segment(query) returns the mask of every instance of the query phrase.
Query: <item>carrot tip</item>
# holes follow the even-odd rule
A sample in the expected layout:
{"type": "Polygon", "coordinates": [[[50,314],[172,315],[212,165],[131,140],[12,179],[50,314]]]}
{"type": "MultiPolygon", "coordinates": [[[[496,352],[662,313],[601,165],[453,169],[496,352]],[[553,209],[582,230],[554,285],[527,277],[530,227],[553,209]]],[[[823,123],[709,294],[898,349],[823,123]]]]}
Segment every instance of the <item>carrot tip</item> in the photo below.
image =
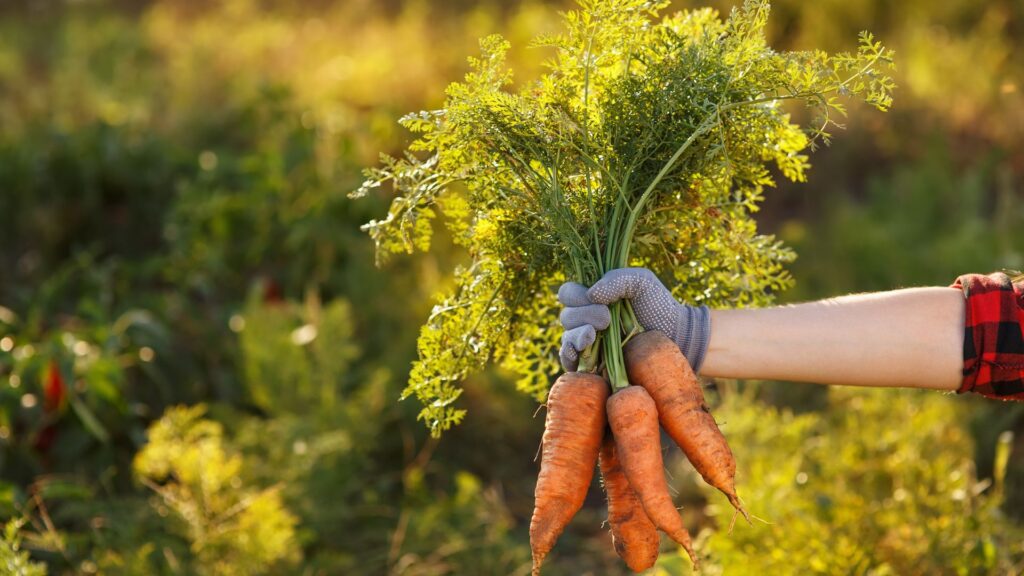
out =
{"type": "MultiPolygon", "coordinates": [[[[741,504],[738,497],[734,494],[730,494],[728,497],[730,502],[736,510],[737,512],[742,514],[749,525],[752,525],[751,517],[741,504]]],[[[736,519],[735,513],[731,522],[729,532],[731,533],[733,527],[736,519]]]]}
{"type": "Polygon", "coordinates": [[[699,564],[697,557],[692,545],[692,540],[688,532],[683,527],[679,532],[667,533],[670,538],[683,547],[694,566],[695,570],[699,564]]]}
{"type": "Polygon", "coordinates": [[[534,554],[533,559],[531,572],[531,576],[540,576],[541,566],[546,555],[547,554],[534,554]]]}
{"type": "Polygon", "coordinates": [[[695,553],[692,549],[688,548],[687,547],[686,551],[690,559],[691,559],[693,572],[699,572],[700,568],[700,563],[695,553]]]}

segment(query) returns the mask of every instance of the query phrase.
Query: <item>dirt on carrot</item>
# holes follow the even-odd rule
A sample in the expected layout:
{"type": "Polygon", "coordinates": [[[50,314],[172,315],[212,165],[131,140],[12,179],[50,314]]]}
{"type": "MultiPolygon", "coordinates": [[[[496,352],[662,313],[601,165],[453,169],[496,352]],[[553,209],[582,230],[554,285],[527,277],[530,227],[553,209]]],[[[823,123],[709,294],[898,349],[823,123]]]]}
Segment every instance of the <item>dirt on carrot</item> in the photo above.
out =
{"type": "Polygon", "coordinates": [[[735,508],[749,521],[749,517],[739,500],[735,487],[736,462],[732,452],[705,402],[700,383],[678,346],[660,331],[648,331],[635,336],[628,341],[624,348],[628,376],[632,384],[645,388],[656,406],[661,425],[679,446],[706,482],[724,493],[735,508]]]}
{"type": "Polygon", "coordinates": [[[639,573],[652,567],[658,558],[660,539],[656,527],[648,517],[639,499],[626,478],[618,456],[615,441],[609,430],[605,436],[600,452],[599,463],[608,503],[609,514],[608,519],[611,529],[614,549],[632,571],[639,573]]]}
{"type": "Polygon", "coordinates": [[[563,374],[552,387],[547,400],[547,413],[543,438],[541,468],[535,488],[535,506],[530,528],[530,539],[533,558],[533,576],[538,575],[543,561],[564,529],[582,506],[592,479],[606,424],[605,409],[610,387],[604,379],[594,374],[576,372],[563,374]]]}
{"type": "Polygon", "coordinates": [[[630,386],[613,394],[607,401],[607,416],[615,441],[617,454],[629,483],[642,503],[644,511],[652,522],[686,550],[696,568],[698,564],[689,533],[684,526],[681,518],[670,497],[664,474],[664,467],[661,450],[657,408],[654,401],[643,387],[630,386]]]}

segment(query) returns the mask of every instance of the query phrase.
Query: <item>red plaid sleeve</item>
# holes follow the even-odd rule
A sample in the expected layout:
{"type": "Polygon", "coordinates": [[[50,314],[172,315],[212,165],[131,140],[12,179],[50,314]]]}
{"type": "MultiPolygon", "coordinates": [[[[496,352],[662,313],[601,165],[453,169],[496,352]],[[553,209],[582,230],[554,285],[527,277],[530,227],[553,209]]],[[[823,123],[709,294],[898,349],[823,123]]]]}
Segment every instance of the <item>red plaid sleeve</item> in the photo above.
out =
{"type": "Polygon", "coordinates": [[[1024,280],[1018,278],[1016,283],[1005,273],[995,273],[988,275],[971,274],[958,277],[953,287],[962,289],[966,299],[963,382],[957,393],[974,392],[996,399],[1024,401],[1024,280]]]}

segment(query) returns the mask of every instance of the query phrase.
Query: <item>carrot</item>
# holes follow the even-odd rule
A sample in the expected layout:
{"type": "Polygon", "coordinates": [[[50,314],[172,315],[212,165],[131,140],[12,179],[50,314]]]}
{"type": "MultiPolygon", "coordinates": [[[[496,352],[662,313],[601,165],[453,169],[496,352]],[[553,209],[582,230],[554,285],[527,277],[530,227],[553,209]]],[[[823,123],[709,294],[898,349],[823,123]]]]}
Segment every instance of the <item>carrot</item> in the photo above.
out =
{"type": "Polygon", "coordinates": [[[615,441],[611,433],[606,433],[599,457],[599,463],[608,502],[609,516],[614,549],[632,571],[639,573],[653,566],[659,556],[659,536],[655,526],[648,517],[640,501],[626,478],[616,451],[615,441]]]}
{"type": "Polygon", "coordinates": [[[606,421],[605,404],[611,389],[604,379],[594,374],[576,372],[563,374],[553,386],[548,396],[545,429],[542,442],[542,460],[535,491],[535,506],[530,528],[530,537],[533,560],[533,574],[538,575],[544,559],[554,546],[557,538],[582,506],[592,479],[601,444],[606,421]]]}
{"type": "Polygon", "coordinates": [[[726,440],[719,429],[704,400],[702,389],[688,362],[675,343],[659,331],[648,331],[635,336],[628,341],[624,348],[628,376],[631,382],[646,389],[657,407],[661,425],[679,446],[706,482],[724,493],[735,508],[749,521],[749,517],[739,500],[735,487],[735,460],[726,440]]]}
{"type": "Polygon", "coordinates": [[[692,547],[691,539],[670,497],[664,475],[656,404],[645,389],[639,386],[629,386],[613,394],[607,401],[607,415],[615,440],[616,450],[629,483],[641,501],[645,512],[651,521],[685,549],[696,567],[698,562],[692,547]]]}

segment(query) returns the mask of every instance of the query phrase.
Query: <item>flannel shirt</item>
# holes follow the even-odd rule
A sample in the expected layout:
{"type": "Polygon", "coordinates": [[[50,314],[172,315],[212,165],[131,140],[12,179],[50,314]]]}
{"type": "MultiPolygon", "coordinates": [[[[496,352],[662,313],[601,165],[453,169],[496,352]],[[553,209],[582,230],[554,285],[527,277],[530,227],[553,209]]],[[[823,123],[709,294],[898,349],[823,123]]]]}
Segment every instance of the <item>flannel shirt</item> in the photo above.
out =
{"type": "Polygon", "coordinates": [[[1024,401],[1024,278],[1012,279],[1005,273],[994,273],[989,275],[971,274],[958,277],[952,287],[962,289],[966,300],[963,381],[957,393],[974,392],[996,399],[1024,401]]]}

